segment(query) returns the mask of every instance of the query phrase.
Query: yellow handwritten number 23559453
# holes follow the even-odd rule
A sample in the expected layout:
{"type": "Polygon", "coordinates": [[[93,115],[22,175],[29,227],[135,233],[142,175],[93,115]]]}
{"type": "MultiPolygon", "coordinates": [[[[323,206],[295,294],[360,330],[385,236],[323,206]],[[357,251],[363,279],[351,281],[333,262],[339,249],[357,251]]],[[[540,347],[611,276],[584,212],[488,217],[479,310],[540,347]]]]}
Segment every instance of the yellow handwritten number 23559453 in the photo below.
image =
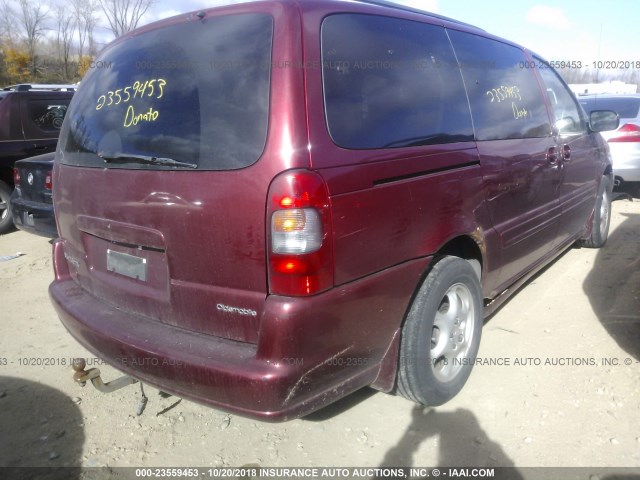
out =
{"type": "Polygon", "coordinates": [[[164,92],[164,88],[167,82],[161,78],[145,80],[144,82],[136,81],[131,85],[113,91],[109,91],[97,98],[96,110],[100,110],[104,107],[116,106],[121,104],[130,102],[137,97],[141,98],[146,95],[148,97],[154,97],[158,99],[162,98],[164,92]]]}

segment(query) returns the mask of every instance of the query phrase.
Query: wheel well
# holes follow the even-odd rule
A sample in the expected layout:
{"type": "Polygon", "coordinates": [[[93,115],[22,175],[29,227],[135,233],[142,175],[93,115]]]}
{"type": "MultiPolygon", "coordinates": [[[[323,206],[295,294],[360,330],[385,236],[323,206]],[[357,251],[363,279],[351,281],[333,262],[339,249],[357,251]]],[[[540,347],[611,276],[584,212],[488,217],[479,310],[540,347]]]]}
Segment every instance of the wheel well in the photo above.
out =
{"type": "Polygon", "coordinates": [[[612,165],[607,165],[603,174],[604,175],[611,176],[612,174],[612,165]]]}
{"type": "Polygon", "coordinates": [[[448,256],[453,256],[472,261],[471,265],[476,273],[481,284],[482,284],[482,273],[483,260],[480,248],[474,239],[469,236],[460,236],[450,240],[445,244],[433,255],[434,259],[423,273],[423,275],[416,287],[409,302],[407,311],[404,316],[405,320],[410,307],[413,303],[415,298],[424,280],[427,276],[436,262],[443,257],[448,256]]]}
{"type": "Polygon", "coordinates": [[[4,166],[0,167],[0,181],[1,181],[7,184],[11,190],[12,190],[14,186],[13,183],[13,168],[11,167],[7,167],[4,166]]]}
{"type": "Polygon", "coordinates": [[[437,253],[438,256],[444,256],[448,255],[455,256],[468,260],[476,260],[480,263],[480,267],[482,267],[483,262],[481,250],[476,242],[471,238],[467,236],[460,237],[456,237],[445,244],[437,253]]]}

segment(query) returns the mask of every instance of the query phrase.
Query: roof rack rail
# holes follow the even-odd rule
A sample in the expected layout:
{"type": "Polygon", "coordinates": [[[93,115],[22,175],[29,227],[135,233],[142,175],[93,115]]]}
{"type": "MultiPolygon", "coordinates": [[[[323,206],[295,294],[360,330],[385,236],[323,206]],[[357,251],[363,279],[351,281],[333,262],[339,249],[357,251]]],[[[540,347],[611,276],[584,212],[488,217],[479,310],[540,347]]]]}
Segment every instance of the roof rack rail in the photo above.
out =
{"type": "Polygon", "coordinates": [[[8,91],[30,91],[34,90],[53,91],[75,91],[78,87],[78,85],[68,84],[29,84],[25,83],[23,84],[18,84],[5,87],[1,90],[8,91]]]}
{"type": "Polygon", "coordinates": [[[387,0],[357,0],[363,3],[393,8],[410,12],[417,13],[441,20],[478,30],[484,32],[485,30],[474,25],[464,22],[445,16],[433,13],[423,10],[387,0]]]}

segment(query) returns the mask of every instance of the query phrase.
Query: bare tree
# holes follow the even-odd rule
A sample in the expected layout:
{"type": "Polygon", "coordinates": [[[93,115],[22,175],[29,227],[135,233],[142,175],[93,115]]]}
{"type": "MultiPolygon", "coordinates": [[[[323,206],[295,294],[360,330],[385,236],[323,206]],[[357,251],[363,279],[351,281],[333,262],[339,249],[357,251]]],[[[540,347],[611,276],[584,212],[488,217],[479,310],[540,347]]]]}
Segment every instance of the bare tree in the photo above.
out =
{"type": "Polygon", "coordinates": [[[84,23],[83,12],[85,4],[86,5],[85,1],[81,0],[72,0],[73,12],[75,20],[77,26],[78,42],[79,49],[78,52],[80,60],[81,60],[84,53],[84,46],[86,42],[86,31],[84,23]]]}
{"type": "Polygon", "coordinates": [[[98,1],[108,20],[111,30],[116,38],[136,28],[140,19],[146,12],[153,2],[153,0],[98,0],[98,1]]]}
{"type": "Polygon", "coordinates": [[[12,17],[10,8],[6,1],[0,1],[0,9],[5,13],[0,19],[0,87],[8,80],[8,76],[6,63],[7,51],[6,53],[7,47],[11,45],[11,23],[12,17]]]}
{"type": "Polygon", "coordinates": [[[56,18],[57,30],[56,41],[58,49],[58,54],[63,66],[63,78],[66,82],[70,77],[69,70],[70,53],[76,26],[75,18],[67,13],[65,6],[61,5],[56,8],[56,18]]]}
{"type": "Polygon", "coordinates": [[[98,19],[95,14],[99,7],[99,3],[98,0],[88,0],[86,4],[85,3],[86,8],[83,12],[83,18],[85,29],[87,33],[88,47],[88,51],[89,55],[94,56],[97,54],[96,50],[95,41],[93,33],[96,26],[98,22],[98,19]]]}
{"type": "Polygon", "coordinates": [[[34,3],[30,0],[19,0],[20,11],[18,13],[18,21],[23,29],[24,36],[28,51],[31,58],[31,72],[34,77],[37,75],[36,50],[38,42],[43,35],[46,29],[45,24],[48,14],[42,4],[34,3]]]}
{"type": "Polygon", "coordinates": [[[0,9],[4,14],[0,18],[0,36],[3,40],[3,43],[8,42],[12,42],[15,34],[16,28],[16,17],[15,13],[8,2],[4,0],[0,4],[0,9]]]}
{"type": "Polygon", "coordinates": [[[77,28],[78,45],[79,49],[78,53],[81,61],[85,53],[85,46],[88,42],[89,52],[90,55],[94,54],[93,47],[94,42],[93,37],[93,31],[96,25],[97,21],[95,14],[96,11],[99,7],[97,0],[72,0],[73,12],[77,28]]]}

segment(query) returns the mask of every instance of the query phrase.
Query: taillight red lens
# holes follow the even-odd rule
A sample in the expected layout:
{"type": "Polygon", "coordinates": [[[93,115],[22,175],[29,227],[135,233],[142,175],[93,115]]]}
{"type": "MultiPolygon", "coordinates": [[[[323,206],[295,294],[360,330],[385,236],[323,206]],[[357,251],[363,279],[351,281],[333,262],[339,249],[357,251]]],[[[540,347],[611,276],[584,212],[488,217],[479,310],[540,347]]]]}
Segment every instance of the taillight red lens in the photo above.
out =
{"type": "Polygon", "coordinates": [[[45,188],[49,190],[53,189],[52,188],[52,173],[48,173],[45,178],[45,188]]]}
{"type": "Polygon", "coordinates": [[[269,290],[271,294],[294,296],[312,295],[333,287],[333,256],[331,236],[331,217],[330,204],[327,186],[319,174],[304,170],[284,172],[274,179],[269,189],[268,200],[267,222],[269,249],[269,290]]]}
{"type": "Polygon", "coordinates": [[[635,124],[627,123],[614,132],[616,136],[609,139],[608,142],[640,142],[640,126],[635,124]]]}
{"type": "Polygon", "coordinates": [[[14,167],[13,170],[13,176],[14,186],[16,186],[16,187],[20,185],[20,181],[21,179],[20,174],[18,168],[14,167]]]}

